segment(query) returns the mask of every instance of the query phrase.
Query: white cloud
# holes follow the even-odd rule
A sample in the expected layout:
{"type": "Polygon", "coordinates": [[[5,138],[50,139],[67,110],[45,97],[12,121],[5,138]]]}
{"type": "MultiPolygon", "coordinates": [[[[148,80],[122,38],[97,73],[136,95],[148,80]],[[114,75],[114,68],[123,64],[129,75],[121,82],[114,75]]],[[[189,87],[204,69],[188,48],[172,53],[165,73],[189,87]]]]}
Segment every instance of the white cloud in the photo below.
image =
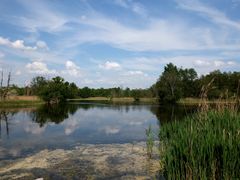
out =
{"type": "Polygon", "coordinates": [[[240,29],[240,26],[239,22],[237,22],[228,18],[223,12],[215,8],[211,7],[208,6],[202,3],[198,0],[176,0],[180,7],[184,9],[196,12],[202,15],[213,22],[220,25],[230,26],[235,28],[240,29]]]}
{"type": "Polygon", "coordinates": [[[194,63],[195,67],[206,67],[210,65],[211,64],[207,61],[205,60],[195,60],[194,63]]]}
{"type": "Polygon", "coordinates": [[[128,74],[133,75],[142,75],[145,74],[141,71],[128,71],[128,74]]]}
{"type": "Polygon", "coordinates": [[[82,75],[81,71],[79,66],[78,66],[73,62],[69,60],[67,61],[66,61],[65,65],[66,69],[67,70],[62,72],[66,74],[66,73],[72,76],[73,76],[77,77],[82,75]]]}
{"type": "Polygon", "coordinates": [[[215,67],[220,67],[225,65],[225,62],[219,60],[215,60],[213,63],[215,67]]]}
{"type": "Polygon", "coordinates": [[[227,64],[230,65],[235,65],[237,63],[233,61],[228,61],[227,64]]]}
{"type": "Polygon", "coordinates": [[[46,43],[47,42],[41,41],[37,41],[36,46],[41,49],[48,49],[48,47],[46,43]]]}
{"type": "Polygon", "coordinates": [[[144,71],[136,70],[131,70],[133,71],[128,71],[124,73],[123,74],[123,75],[128,76],[147,76],[149,75],[143,72],[144,71]]]}
{"type": "MultiPolygon", "coordinates": [[[[139,71],[146,72],[150,75],[154,73],[155,74],[160,75],[163,70],[163,68],[166,64],[171,62],[177,66],[179,67],[188,68],[193,68],[200,74],[205,74],[211,71],[218,69],[225,71],[225,70],[229,71],[230,68],[237,68],[239,64],[235,61],[234,60],[230,61],[227,60],[217,56],[212,57],[206,56],[196,56],[188,55],[190,56],[186,56],[164,57],[160,57],[162,56],[152,58],[142,57],[140,57],[128,59],[124,63],[124,64],[123,68],[134,69],[134,71],[139,71]]],[[[155,77],[156,81],[157,77],[155,77]]]]}
{"type": "Polygon", "coordinates": [[[103,69],[110,70],[119,70],[121,67],[122,66],[118,63],[113,61],[108,61],[103,64],[100,64],[99,67],[103,69]]]}
{"type": "Polygon", "coordinates": [[[37,49],[36,45],[35,47],[26,46],[24,45],[24,41],[22,40],[17,40],[11,43],[11,44],[13,48],[24,50],[36,50],[37,49]]]}
{"type": "Polygon", "coordinates": [[[145,7],[141,4],[139,2],[135,2],[130,0],[115,0],[114,2],[115,4],[124,8],[129,9],[133,12],[142,16],[146,16],[147,15],[147,11],[145,7]]]}
{"type": "Polygon", "coordinates": [[[79,29],[76,33],[71,36],[66,38],[63,41],[66,46],[72,47],[89,42],[98,43],[105,43],[117,48],[124,49],[130,51],[152,51],[175,50],[199,50],[228,49],[235,50],[240,48],[240,39],[235,32],[230,32],[224,28],[211,27],[202,25],[197,26],[193,26],[187,22],[178,18],[164,19],[157,18],[153,19],[153,18],[148,19],[143,27],[133,27],[122,23],[114,19],[106,17],[97,13],[93,15],[89,15],[86,20],[78,20],[77,23],[88,28],[79,29]],[[228,42],[233,36],[236,37],[234,41],[228,42]]]}
{"type": "Polygon", "coordinates": [[[100,42],[109,44],[112,46],[123,49],[133,51],[152,51],[182,49],[195,49],[200,47],[200,45],[202,49],[204,42],[199,42],[203,40],[201,33],[204,34],[204,31],[197,30],[191,29],[193,30],[189,31],[189,27],[182,26],[179,22],[170,22],[165,20],[159,19],[151,20],[146,23],[146,27],[141,29],[129,27],[118,22],[104,17],[100,15],[98,16],[90,17],[86,20],[78,22],[81,24],[87,25],[89,28],[87,31],[80,29],[74,36],[69,39],[66,39],[65,44],[69,44],[73,46],[87,42],[94,42],[98,43],[100,42]],[[187,34],[184,32],[190,32],[187,34]]]}
{"type": "Polygon", "coordinates": [[[36,46],[27,46],[23,43],[25,43],[24,40],[21,40],[11,41],[8,39],[0,36],[0,45],[3,45],[11,48],[29,51],[33,51],[38,49],[47,48],[47,44],[43,41],[37,41],[36,46]]]}
{"type": "Polygon", "coordinates": [[[33,61],[32,63],[28,63],[26,66],[27,70],[31,73],[42,74],[55,74],[56,72],[56,70],[52,70],[48,69],[47,64],[44,63],[40,61],[33,61]]]}
{"type": "Polygon", "coordinates": [[[20,1],[21,5],[24,6],[27,11],[27,15],[18,17],[14,17],[10,23],[15,23],[24,28],[25,28],[26,31],[31,32],[36,32],[41,31],[53,33],[63,31],[65,30],[65,23],[67,23],[68,19],[63,15],[54,10],[49,8],[49,3],[47,4],[43,3],[43,1],[38,1],[34,2],[28,1],[20,1]]]}
{"type": "Polygon", "coordinates": [[[212,60],[206,59],[208,60],[198,60],[194,61],[194,63],[195,67],[200,68],[205,68],[203,67],[207,68],[208,67],[209,69],[209,66],[214,68],[218,68],[226,66],[231,66],[235,64],[235,62],[233,61],[228,61],[226,62],[222,60],[212,60]]]}
{"type": "MultiPolygon", "coordinates": [[[[154,18],[143,19],[144,26],[138,27],[129,26],[130,23],[126,24],[120,22],[115,19],[107,17],[95,11],[93,7],[91,7],[91,11],[87,10],[84,14],[77,17],[71,17],[41,2],[34,3],[21,2],[29,11],[29,17],[19,17],[19,19],[13,21],[13,23],[26,28],[31,31],[36,32],[43,31],[53,33],[67,31],[70,35],[61,38],[61,41],[55,43],[60,45],[61,48],[63,43],[65,47],[71,48],[87,42],[100,43],[105,43],[114,47],[132,51],[151,51],[174,50],[189,50],[222,49],[239,49],[240,45],[240,39],[235,32],[229,31],[224,27],[220,28],[201,24],[194,26],[184,19],[180,17],[154,18]],[[234,41],[229,41],[229,39],[233,39],[234,36],[234,41]]],[[[222,12],[214,8],[209,7],[196,0],[176,0],[181,8],[193,11],[202,14],[215,22],[232,27],[240,28],[240,24],[236,21],[231,20],[222,12]]],[[[129,0],[114,0],[115,4],[125,8],[131,9],[133,12],[141,14],[147,14],[146,8],[138,2],[129,0]]]]}

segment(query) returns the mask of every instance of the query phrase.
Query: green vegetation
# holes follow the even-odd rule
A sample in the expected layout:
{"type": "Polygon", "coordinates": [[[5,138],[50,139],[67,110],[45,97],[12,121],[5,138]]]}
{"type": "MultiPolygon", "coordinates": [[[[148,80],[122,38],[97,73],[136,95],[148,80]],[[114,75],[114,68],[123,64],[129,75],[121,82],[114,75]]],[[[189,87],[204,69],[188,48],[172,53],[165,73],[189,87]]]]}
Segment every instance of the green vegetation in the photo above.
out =
{"type": "Polygon", "coordinates": [[[164,144],[165,150],[163,154],[163,161],[165,168],[165,174],[168,180],[169,179],[234,179],[240,177],[240,122],[240,115],[234,107],[232,104],[224,108],[220,104],[218,110],[209,110],[204,112],[200,112],[195,115],[186,118],[182,121],[177,121],[166,124],[163,125],[160,131],[160,137],[164,144]]]}
{"type": "Polygon", "coordinates": [[[208,90],[207,98],[211,100],[216,99],[223,96],[227,93],[230,98],[236,96],[236,90],[240,81],[240,72],[223,72],[223,73],[218,70],[212,72],[204,76],[198,77],[196,72],[193,68],[187,69],[178,68],[171,63],[166,65],[162,74],[159,78],[157,82],[153,87],[157,93],[157,97],[159,97],[160,102],[168,102],[173,103],[178,101],[181,99],[190,98],[195,99],[200,97],[202,88],[206,87],[211,81],[211,89],[208,90]]]}
{"type": "Polygon", "coordinates": [[[1,108],[8,107],[21,107],[40,105],[44,103],[42,100],[7,100],[5,101],[0,101],[0,106],[1,108]]]}
{"type": "Polygon", "coordinates": [[[81,98],[67,99],[70,101],[98,101],[110,102],[115,103],[115,102],[118,103],[116,102],[122,103],[120,102],[127,103],[132,103],[136,102],[145,103],[149,103],[154,104],[152,103],[157,103],[157,99],[155,98],[139,98],[137,102],[133,97],[117,97],[113,98],[103,97],[90,97],[88,98],[81,98]]]}
{"type": "Polygon", "coordinates": [[[37,95],[42,99],[49,104],[59,103],[67,100],[67,99],[76,97],[77,95],[78,88],[77,87],[74,83],[65,82],[63,78],[59,77],[52,78],[51,80],[46,80],[45,78],[41,77],[37,77],[35,78],[34,78],[31,84],[32,90],[37,95]]]}
{"type": "Polygon", "coordinates": [[[193,68],[187,69],[180,68],[171,63],[170,63],[165,66],[163,71],[156,83],[149,88],[143,89],[134,89],[118,87],[108,88],[94,88],[84,87],[80,88],[76,86],[76,84],[65,81],[60,77],[56,77],[49,80],[40,76],[34,78],[29,86],[23,87],[19,87],[15,85],[10,85],[11,72],[9,74],[6,86],[3,86],[3,80],[2,78],[0,92],[3,101],[12,95],[24,95],[31,96],[36,95],[48,103],[57,103],[68,99],[91,98],[96,98],[103,97],[109,99],[120,98],[133,98],[135,102],[145,98],[158,99],[160,103],[174,103],[178,102],[183,103],[195,103],[201,94],[201,89],[207,86],[211,81],[211,88],[207,94],[207,98],[214,101],[216,98],[221,97],[227,98],[236,96],[236,90],[240,81],[240,72],[221,72],[218,70],[212,72],[206,75],[199,77],[193,68]],[[226,93],[230,97],[225,97],[226,93]]]}
{"type": "Polygon", "coordinates": [[[147,141],[146,139],[147,150],[147,154],[149,158],[152,158],[153,151],[154,141],[154,135],[152,130],[151,125],[147,128],[149,129],[146,129],[146,133],[147,141]]]}
{"type": "Polygon", "coordinates": [[[160,102],[171,102],[173,103],[177,101],[182,97],[190,97],[195,96],[195,81],[194,81],[197,77],[197,72],[193,69],[179,69],[174,65],[172,63],[165,65],[164,71],[160,77],[156,84],[156,86],[160,100],[160,102]]]}

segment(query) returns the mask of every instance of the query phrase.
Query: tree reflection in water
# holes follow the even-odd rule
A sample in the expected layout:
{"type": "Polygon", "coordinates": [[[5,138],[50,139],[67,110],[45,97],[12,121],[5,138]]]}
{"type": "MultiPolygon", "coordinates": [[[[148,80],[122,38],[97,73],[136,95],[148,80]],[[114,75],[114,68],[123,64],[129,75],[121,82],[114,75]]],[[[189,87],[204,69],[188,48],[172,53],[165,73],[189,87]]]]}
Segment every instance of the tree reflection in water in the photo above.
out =
{"type": "MultiPolygon", "coordinates": [[[[34,122],[38,123],[41,128],[47,123],[54,122],[52,123],[58,124],[62,122],[70,116],[75,114],[77,110],[81,109],[82,110],[87,111],[92,108],[103,109],[111,109],[117,111],[124,112],[128,113],[131,110],[136,111],[140,111],[143,109],[147,109],[153,113],[161,124],[169,122],[175,120],[181,120],[186,116],[195,112],[196,107],[186,106],[188,107],[182,106],[169,106],[147,105],[120,105],[116,104],[94,103],[88,103],[84,102],[80,103],[79,102],[75,103],[71,103],[54,105],[51,106],[47,105],[41,106],[35,110],[30,111],[28,114],[32,120],[34,122]]],[[[5,129],[6,135],[9,136],[10,130],[9,126],[10,126],[9,120],[13,115],[20,111],[5,109],[0,109],[0,139],[3,133],[3,129],[5,129]]]]}
{"type": "Polygon", "coordinates": [[[161,123],[162,124],[173,121],[178,120],[176,121],[184,119],[184,117],[185,117],[194,113],[195,113],[197,108],[195,106],[191,106],[171,105],[164,105],[159,106],[151,106],[150,110],[151,110],[152,113],[156,115],[157,118],[161,123]]]}
{"type": "Polygon", "coordinates": [[[0,112],[0,137],[1,139],[3,128],[4,124],[5,125],[7,137],[9,137],[9,127],[10,123],[9,122],[10,120],[9,119],[16,113],[14,112],[6,111],[5,109],[1,109],[0,112]]]}
{"type": "Polygon", "coordinates": [[[43,125],[49,122],[53,122],[57,124],[61,123],[63,121],[69,117],[69,114],[72,115],[77,111],[78,107],[78,106],[73,105],[69,104],[60,104],[56,105],[46,105],[39,107],[36,111],[32,111],[30,114],[31,120],[39,124],[40,128],[41,127],[45,126],[43,125]]]}

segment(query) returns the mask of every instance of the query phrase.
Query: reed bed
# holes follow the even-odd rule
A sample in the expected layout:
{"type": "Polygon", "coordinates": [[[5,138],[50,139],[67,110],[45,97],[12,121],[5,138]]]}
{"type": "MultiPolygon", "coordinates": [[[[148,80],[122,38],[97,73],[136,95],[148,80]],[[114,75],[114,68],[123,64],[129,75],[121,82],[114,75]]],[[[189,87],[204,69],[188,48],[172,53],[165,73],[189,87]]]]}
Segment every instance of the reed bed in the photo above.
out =
{"type": "Polygon", "coordinates": [[[186,118],[182,121],[177,121],[163,125],[160,131],[160,139],[164,142],[165,150],[162,156],[162,160],[164,164],[164,174],[167,179],[236,179],[240,178],[240,121],[238,93],[237,94],[234,99],[235,103],[229,103],[229,100],[224,103],[219,103],[214,107],[210,107],[206,100],[207,96],[206,95],[207,89],[211,86],[209,85],[203,90],[202,99],[202,104],[199,104],[199,112],[186,118]]]}

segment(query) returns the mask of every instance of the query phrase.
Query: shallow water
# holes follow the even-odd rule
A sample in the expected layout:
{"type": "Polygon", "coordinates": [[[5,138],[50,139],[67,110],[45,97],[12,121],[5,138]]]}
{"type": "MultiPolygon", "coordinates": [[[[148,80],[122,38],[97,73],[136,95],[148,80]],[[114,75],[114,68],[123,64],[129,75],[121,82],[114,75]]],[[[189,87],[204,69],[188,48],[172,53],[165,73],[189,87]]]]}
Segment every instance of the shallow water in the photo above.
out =
{"type": "Polygon", "coordinates": [[[192,113],[193,109],[189,107],[185,107],[179,106],[163,107],[156,105],[141,105],[137,104],[133,105],[122,105],[98,103],[82,103],[71,103],[54,107],[43,106],[38,108],[16,109],[1,109],[0,112],[0,136],[0,160],[9,160],[33,154],[45,149],[51,150],[60,149],[71,149],[82,144],[94,144],[135,143],[147,140],[146,139],[145,130],[150,126],[151,126],[155,135],[155,140],[158,140],[158,132],[161,124],[175,119],[180,120],[187,114],[192,113]]]}

